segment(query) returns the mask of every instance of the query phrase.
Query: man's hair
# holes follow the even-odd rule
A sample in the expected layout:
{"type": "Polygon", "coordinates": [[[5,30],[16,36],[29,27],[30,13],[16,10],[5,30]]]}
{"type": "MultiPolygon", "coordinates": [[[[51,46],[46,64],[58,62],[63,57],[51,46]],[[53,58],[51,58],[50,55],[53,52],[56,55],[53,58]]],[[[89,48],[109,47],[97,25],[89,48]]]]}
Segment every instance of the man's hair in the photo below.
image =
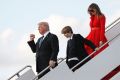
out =
{"type": "Polygon", "coordinates": [[[49,30],[49,26],[48,22],[41,22],[37,25],[44,25],[46,28],[48,32],[49,30]]]}
{"type": "Polygon", "coordinates": [[[61,33],[64,34],[69,33],[73,33],[73,31],[71,27],[70,26],[66,26],[62,29],[61,33]]]}

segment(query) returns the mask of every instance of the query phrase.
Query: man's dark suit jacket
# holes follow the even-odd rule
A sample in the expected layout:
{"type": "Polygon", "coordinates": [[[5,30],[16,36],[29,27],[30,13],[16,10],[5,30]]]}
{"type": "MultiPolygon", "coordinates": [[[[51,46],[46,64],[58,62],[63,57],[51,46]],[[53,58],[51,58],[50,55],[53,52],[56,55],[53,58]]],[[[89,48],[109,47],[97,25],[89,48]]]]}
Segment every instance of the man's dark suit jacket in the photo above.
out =
{"type": "Polygon", "coordinates": [[[72,39],[68,40],[67,47],[67,55],[66,60],[67,58],[66,62],[68,62],[68,59],[75,57],[77,57],[79,60],[80,61],[84,59],[84,58],[88,56],[88,54],[85,49],[84,47],[84,43],[85,44],[89,46],[94,50],[96,47],[92,42],[86,39],[79,34],[73,34],[73,35],[72,39]]]}
{"type": "Polygon", "coordinates": [[[57,36],[53,34],[49,33],[48,34],[47,36],[46,36],[41,44],[40,48],[39,46],[39,42],[41,38],[40,37],[35,45],[35,42],[33,41],[29,41],[28,43],[34,53],[36,53],[36,72],[38,72],[38,73],[42,71],[44,69],[49,65],[49,62],[50,60],[57,61],[57,57],[59,50],[59,42],[57,36]]]}

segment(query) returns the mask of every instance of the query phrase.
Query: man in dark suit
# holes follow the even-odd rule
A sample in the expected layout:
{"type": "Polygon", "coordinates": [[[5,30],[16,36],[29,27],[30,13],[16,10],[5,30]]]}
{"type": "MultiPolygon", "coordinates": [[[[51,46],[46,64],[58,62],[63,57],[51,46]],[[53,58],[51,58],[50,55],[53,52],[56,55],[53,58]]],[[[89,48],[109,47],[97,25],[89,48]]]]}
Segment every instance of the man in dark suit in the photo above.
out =
{"type": "MultiPolygon", "coordinates": [[[[88,56],[88,54],[85,49],[84,47],[84,43],[85,44],[89,46],[94,50],[96,49],[96,46],[90,41],[86,39],[79,34],[73,34],[72,28],[69,26],[67,26],[63,28],[62,31],[62,35],[63,33],[65,37],[68,38],[69,38],[67,45],[67,51],[66,62],[69,68],[71,68],[75,66],[75,65],[81,61],[86,57],[88,56]]],[[[80,67],[88,61],[90,60],[90,56],[88,59],[81,64],[72,70],[74,71],[80,67]]]]}
{"type": "MultiPolygon", "coordinates": [[[[28,43],[30,47],[34,54],[35,52],[36,54],[36,71],[38,74],[44,69],[49,66],[52,68],[54,68],[57,64],[57,57],[59,50],[59,43],[58,39],[56,35],[49,32],[49,24],[46,22],[41,22],[37,25],[39,25],[38,29],[40,34],[42,35],[42,38],[41,36],[35,44],[34,40],[35,36],[34,34],[30,34],[30,41],[28,41],[28,43]]],[[[50,71],[49,69],[47,70],[42,74],[38,77],[40,78],[46,74],[46,73],[50,71]]]]}

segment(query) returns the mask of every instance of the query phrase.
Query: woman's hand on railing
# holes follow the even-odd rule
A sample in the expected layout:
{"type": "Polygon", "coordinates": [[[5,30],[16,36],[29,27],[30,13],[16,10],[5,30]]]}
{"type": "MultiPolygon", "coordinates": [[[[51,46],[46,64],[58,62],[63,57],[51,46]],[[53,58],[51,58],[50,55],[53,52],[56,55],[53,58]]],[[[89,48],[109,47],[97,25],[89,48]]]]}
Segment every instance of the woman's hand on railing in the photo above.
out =
{"type": "Polygon", "coordinates": [[[95,51],[98,51],[99,50],[98,46],[96,49],[95,47],[95,51]]]}
{"type": "Polygon", "coordinates": [[[103,42],[101,40],[99,43],[99,46],[102,46],[103,44],[103,42]]]}

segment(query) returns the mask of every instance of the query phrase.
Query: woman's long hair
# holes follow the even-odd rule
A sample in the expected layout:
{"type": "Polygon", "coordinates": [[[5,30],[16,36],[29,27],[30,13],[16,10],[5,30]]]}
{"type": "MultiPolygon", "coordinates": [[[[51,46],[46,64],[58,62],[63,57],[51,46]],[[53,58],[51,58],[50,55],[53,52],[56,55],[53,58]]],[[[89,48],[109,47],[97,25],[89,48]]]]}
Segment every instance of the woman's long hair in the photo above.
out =
{"type": "Polygon", "coordinates": [[[103,14],[100,9],[98,5],[95,3],[93,3],[88,7],[88,11],[90,9],[95,9],[97,13],[98,16],[103,15],[103,14]]]}

